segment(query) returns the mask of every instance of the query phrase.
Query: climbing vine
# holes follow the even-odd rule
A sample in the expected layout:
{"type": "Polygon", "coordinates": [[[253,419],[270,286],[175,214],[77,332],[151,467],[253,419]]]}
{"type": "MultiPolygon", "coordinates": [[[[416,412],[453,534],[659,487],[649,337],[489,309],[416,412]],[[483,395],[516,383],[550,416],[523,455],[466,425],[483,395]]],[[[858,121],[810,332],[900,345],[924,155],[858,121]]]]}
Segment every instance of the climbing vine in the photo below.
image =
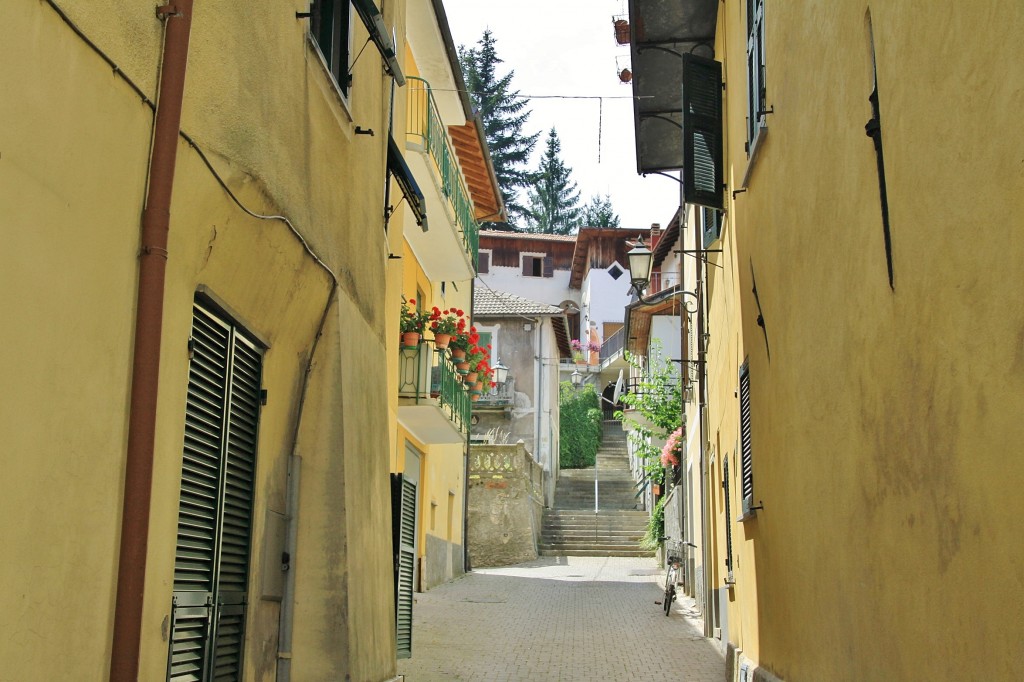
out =
{"type": "Polygon", "coordinates": [[[671,362],[662,357],[660,342],[654,341],[647,363],[640,357],[625,350],[624,357],[639,379],[633,390],[621,396],[621,401],[632,410],[615,414],[629,427],[629,437],[635,452],[643,462],[645,471],[653,483],[663,484],[665,468],[662,463],[662,449],[652,444],[652,439],[667,440],[677,431],[676,439],[683,440],[682,421],[683,398],[678,371],[671,362]]]}

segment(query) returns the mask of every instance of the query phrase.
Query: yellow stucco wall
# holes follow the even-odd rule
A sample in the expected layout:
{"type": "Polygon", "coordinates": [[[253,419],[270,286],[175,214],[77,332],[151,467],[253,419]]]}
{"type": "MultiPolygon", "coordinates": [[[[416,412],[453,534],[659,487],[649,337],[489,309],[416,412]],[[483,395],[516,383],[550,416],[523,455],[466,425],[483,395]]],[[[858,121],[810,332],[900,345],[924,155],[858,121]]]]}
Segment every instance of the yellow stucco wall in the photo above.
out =
{"type": "MultiPolygon", "coordinates": [[[[712,272],[711,439],[720,434],[719,454],[735,452],[737,439],[736,370],[746,356],[750,358],[755,500],[765,504],[754,520],[732,524],[737,583],[728,617],[728,637],[748,659],[784,679],[1008,679],[1015,675],[1012,652],[1024,634],[1024,561],[1014,521],[1024,505],[1016,491],[1024,466],[1013,450],[1023,435],[1024,392],[1018,384],[1024,309],[1017,291],[1022,237],[998,227],[1024,209],[1020,127],[1014,120],[1024,101],[1018,78],[1024,49],[1016,38],[1024,24],[1019,8],[969,0],[936,11],[921,2],[871,6],[892,235],[895,290],[887,280],[875,151],[863,128],[870,117],[871,59],[864,2],[766,2],[768,132],[744,193],[729,197],[721,270],[712,272]],[[754,275],[771,352],[757,321],[754,275]],[[969,49],[952,48],[965,36],[985,36],[969,49]]],[[[720,5],[716,55],[726,63],[727,189],[739,189],[746,169],[746,20],[742,4],[720,5]]],[[[720,493],[715,492],[719,570],[724,542],[720,493]]],[[[739,462],[733,458],[733,519],[739,516],[739,462]]]]}
{"type": "MultiPolygon", "coordinates": [[[[0,27],[0,55],[11,67],[0,74],[0,91],[20,94],[0,100],[0,206],[5,248],[0,251],[0,298],[9,350],[0,364],[10,400],[0,412],[0,426],[17,454],[0,483],[1,532],[13,561],[0,567],[0,605],[13,629],[0,642],[3,675],[16,679],[103,679],[109,664],[130,377],[139,223],[145,184],[152,112],[44,3],[16,1],[0,27]],[[53,657],[55,640],[76,655],[53,657]]],[[[339,287],[314,358],[296,452],[302,457],[293,664],[293,679],[386,680],[395,670],[387,435],[387,391],[379,372],[387,365],[385,295],[388,246],[382,223],[385,136],[354,136],[354,124],[386,132],[390,86],[371,50],[357,63],[351,99],[342,104],[293,10],[268,3],[234,7],[196,3],[182,124],[245,206],[258,213],[286,216],[337,276],[339,287]]],[[[170,234],[140,679],[162,679],[167,662],[166,619],[170,612],[192,300],[198,288],[208,292],[269,347],[263,362],[268,401],[260,416],[246,649],[246,679],[274,679],[280,602],[261,598],[265,574],[266,514],[284,511],[287,467],[306,365],[333,284],[283,221],[250,218],[232,202],[193,150],[180,139],[170,234]]],[[[150,5],[63,0],[69,17],[153,100],[162,31],[150,5]]],[[[404,9],[389,2],[386,21],[404,9]]]]}

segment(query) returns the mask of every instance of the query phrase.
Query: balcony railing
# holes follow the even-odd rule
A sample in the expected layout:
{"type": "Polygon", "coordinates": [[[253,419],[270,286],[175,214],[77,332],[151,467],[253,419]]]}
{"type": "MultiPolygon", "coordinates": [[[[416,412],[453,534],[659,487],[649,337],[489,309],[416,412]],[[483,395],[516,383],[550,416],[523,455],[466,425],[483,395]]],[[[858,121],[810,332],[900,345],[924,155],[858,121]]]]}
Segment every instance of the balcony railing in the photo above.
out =
{"type": "Polygon", "coordinates": [[[510,376],[505,383],[492,388],[481,396],[476,403],[476,408],[501,407],[506,407],[514,405],[515,390],[514,385],[515,379],[510,376]]]}
{"type": "Polygon", "coordinates": [[[479,242],[479,227],[474,215],[473,206],[446,128],[442,121],[428,82],[421,78],[409,76],[408,81],[408,137],[420,145],[432,161],[440,182],[441,190],[461,232],[466,251],[471,255],[474,269],[477,265],[479,242]]]}
{"type": "Polygon", "coordinates": [[[434,351],[432,346],[426,343],[421,343],[415,348],[401,348],[399,360],[399,397],[412,400],[416,404],[437,404],[459,430],[465,433],[468,429],[471,413],[471,399],[464,383],[447,354],[434,351]]]}
{"type": "Polygon", "coordinates": [[[602,342],[599,355],[601,365],[623,350],[625,338],[625,327],[622,327],[602,342]]]}

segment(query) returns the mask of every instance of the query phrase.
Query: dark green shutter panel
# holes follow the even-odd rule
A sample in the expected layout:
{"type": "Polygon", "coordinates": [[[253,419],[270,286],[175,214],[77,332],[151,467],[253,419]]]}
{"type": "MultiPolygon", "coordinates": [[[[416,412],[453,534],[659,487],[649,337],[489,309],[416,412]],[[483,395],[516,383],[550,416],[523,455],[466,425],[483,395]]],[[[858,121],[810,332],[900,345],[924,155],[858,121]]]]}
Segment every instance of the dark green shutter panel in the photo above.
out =
{"type": "Polygon", "coordinates": [[[412,630],[415,559],[415,530],[417,498],[417,485],[403,476],[399,476],[394,479],[398,483],[393,485],[393,513],[397,510],[399,521],[398,541],[396,547],[396,634],[397,654],[398,658],[409,658],[412,654],[412,630]]]}
{"type": "Polygon", "coordinates": [[[720,62],[690,54],[683,54],[682,96],[683,124],[684,202],[719,209],[724,209],[722,117],[722,66],[720,62]]]}
{"type": "Polygon", "coordinates": [[[730,482],[728,461],[728,457],[725,457],[723,463],[723,479],[722,484],[724,491],[724,508],[726,539],[726,557],[725,564],[731,581],[733,571],[732,558],[732,524],[731,513],[730,490],[730,482]]]}
{"type": "Polygon", "coordinates": [[[751,416],[749,370],[748,363],[745,362],[740,370],[740,388],[739,392],[740,406],[741,463],[743,514],[747,513],[753,505],[753,480],[751,434],[751,416]]]}
{"type": "Polygon", "coordinates": [[[703,246],[706,250],[721,236],[721,213],[713,209],[706,207],[700,207],[701,222],[703,234],[703,246]]]}
{"type": "Polygon", "coordinates": [[[260,350],[230,325],[197,303],[194,307],[179,515],[175,568],[172,631],[168,668],[169,680],[241,680],[249,564],[251,549],[252,506],[260,396],[262,356],[260,350]]]}

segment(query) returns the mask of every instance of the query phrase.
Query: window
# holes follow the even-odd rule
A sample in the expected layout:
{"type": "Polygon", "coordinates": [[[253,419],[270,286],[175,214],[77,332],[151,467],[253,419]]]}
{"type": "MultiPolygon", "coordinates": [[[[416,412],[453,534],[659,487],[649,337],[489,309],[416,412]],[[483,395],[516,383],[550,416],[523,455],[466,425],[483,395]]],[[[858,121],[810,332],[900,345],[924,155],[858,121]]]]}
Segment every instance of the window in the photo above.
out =
{"type": "Polygon", "coordinates": [[[480,251],[478,257],[478,265],[477,270],[478,274],[485,274],[489,273],[489,269],[491,257],[491,251],[480,251]]]}
{"type": "Polygon", "coordinates": [[[745,361],[740,370],[739,400],[740,404],[741,485],[742,501],[742,515],[746,516],[754,512],[753,479],[752,459],[750,387],[749,361],[745,361]]]}
{"type": "Polygon", "coordinates": [[[748,136],[747,149],[748,155],[752,152],[761,129],[765,124],[766,109],[764,27],[764,0],[746,0],[747,8],[747,27],[748,31],[747,48],[748,94],[748,136]]]}
{"type": "Polygon", "coordinates": [[[348,98],[351,82],[350,69],[350,48],[351,14],[350,0],[312,0],[310,11],[310,26],[311,34],[317,44],[334,79],[342,95],[348,98]]]}
{"type": "Polygon", "coordinates": [[[168,680],[241,679],[245,628],[257,435],[261,398],[262,349],[246,338],[243,331],[198,301],[194,304],[185,421],[185,433],[174,571],[168,680]]]}
{"type": "Polygon", "coordinates": [[[522,257],[522,273],[524,277],[553,277],[553,257],[544,255],[524,254],[522,257]]]}

